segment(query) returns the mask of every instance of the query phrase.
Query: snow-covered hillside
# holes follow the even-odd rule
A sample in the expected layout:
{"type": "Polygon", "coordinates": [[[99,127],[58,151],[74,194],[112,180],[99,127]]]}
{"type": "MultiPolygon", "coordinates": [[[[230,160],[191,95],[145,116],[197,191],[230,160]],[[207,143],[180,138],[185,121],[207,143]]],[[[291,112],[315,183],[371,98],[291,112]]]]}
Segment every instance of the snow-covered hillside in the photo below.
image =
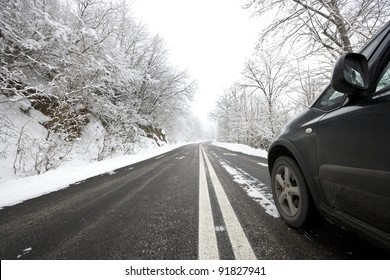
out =
{"type": "MultiPolygon", "coordinates": [[[[105,148],[104,138],[105,136],[105,131],[100,121],[92,118],[90,122],[84,126],[80,137],[73,141],[63,142],[48,141],[48,137],[49,131],[41,124],[50,119],[38,111],[32,108],[30,103],[27,99],[17,100],[0,95],[0,131],[1,135],[0,142],[0,179],[5,180],[12,178],[22,177],[40,174],[67,164],[69,162],[81,161],[85,163],[97,161],[101,155],[105,148]]],[[[113,151],[110,157],[113,157],[126,154],[134,154],[146,148],[153,148],[164,143],[161,141],[157,141],[141,136],[133,143],[128,143],[129,150],[124,152],[123,150],[113,151]]],[[[109,143],[113,147],[120,147],[121,143],[109,143]]]]}

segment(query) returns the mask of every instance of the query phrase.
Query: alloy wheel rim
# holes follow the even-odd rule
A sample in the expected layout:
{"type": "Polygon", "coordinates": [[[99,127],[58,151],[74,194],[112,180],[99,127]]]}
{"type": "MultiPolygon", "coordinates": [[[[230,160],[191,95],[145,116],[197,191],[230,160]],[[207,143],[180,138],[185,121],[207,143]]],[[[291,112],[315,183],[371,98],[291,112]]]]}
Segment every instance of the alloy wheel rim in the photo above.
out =
{"type": "Polygon", "coordinates": [[[300,187],[296,179],[294,174],[288,166],[283,165],[278,168],[275,177],[275,184],[276,198],[280,207],[285,214],[290,217],[294,216],[298,213],[300,205],[300,187]]]}

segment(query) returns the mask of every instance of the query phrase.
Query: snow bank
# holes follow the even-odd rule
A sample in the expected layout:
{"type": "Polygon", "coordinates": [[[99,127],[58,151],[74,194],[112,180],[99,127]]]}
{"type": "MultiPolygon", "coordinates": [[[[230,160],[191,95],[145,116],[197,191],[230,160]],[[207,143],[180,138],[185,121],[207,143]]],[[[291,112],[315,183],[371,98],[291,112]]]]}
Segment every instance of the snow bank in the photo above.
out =
{"type": "Polygon", "coordinates": [[[36,197],[55,191],[66,188],[71,184],[75,183],[100,174],[104,173],[154,157],[163,154],[186,144],[168,145],[157,148],[145,148],[141,150],[135,155],[122,156],[98,162],[91,163],[83,160],[74,160],[64,164],[55,170],[51,170],[43,174],[24,178],[14,179],[7,178],[5,179],[0,179],[0,209],[7,206],[11,206],[36,197]]]}
{"type": "Polygon", "coordinates": [[[212,144],[213,145],[227,149],[234,152],[238,152],[249,155],[260,157],[267,158],[268,154],[265,150],[257,149],[247,146],[248,145],[238,144],[226,143],[214,141],[212,144]]]}
{"type": "MultiPolygon", "coordinates": [[[[55,191],[66,188],[71,184],[75,183],[100,174],[109,172],[116,169],[129,165],[160,155],[187,144],[186,142],[181,144],[168,145],[156,148],[149,145],[139,146],[135,148],[138,154],[122,156],[98,162],[91,162],[87,158],[83,159],[78,158],[65,163],[56,169],[47,172],[43,174],[18,179],[9,177],[0,179],[0,209],[7,206],[11,206],[36,197],[55,191]]],[[[267,154],[265,151],[251,148],[245,145],[214,142],[211,144],[233,151],[266,158],[267,154]]]]}

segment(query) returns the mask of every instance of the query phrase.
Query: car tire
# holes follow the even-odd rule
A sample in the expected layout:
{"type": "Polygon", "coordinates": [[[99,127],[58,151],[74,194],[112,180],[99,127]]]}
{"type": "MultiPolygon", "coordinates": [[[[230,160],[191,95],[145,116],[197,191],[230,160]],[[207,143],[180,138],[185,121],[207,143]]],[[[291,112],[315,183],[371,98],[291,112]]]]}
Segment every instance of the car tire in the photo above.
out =
{"type": "Polygon", "coordinates": [[[315,211],[310,194],[308,190],[306,182],[301,170],[297,163],[292,158],[285,156],[280,156],[273,165],[271,178],[272,182],[272,190],[275,203],[280,214],[287,224],[293,227],[301,227],[306,226],[312,221],[311,214],[315,211]]]}

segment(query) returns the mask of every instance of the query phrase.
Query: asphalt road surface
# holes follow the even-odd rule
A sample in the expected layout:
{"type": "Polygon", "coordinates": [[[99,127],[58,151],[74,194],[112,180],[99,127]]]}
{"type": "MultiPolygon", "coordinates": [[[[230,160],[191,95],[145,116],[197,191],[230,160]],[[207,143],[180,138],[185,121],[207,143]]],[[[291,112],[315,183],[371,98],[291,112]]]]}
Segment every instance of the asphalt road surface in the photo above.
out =
{"type": "Polygon", "coordinates": [[[296,230],[289,227],[279,218],[273,204],[266,159],[246,155],[229,151],[209,144],[205,143],[188,145],[151,159],[82,181],[63,190],[32,199],[20,204],[0,210],[0,259],[166,259],[275,259],[390,259],[390,253],[372,245],[356,235],[328,222],[324,222],[309,230],[296,230]]]}

